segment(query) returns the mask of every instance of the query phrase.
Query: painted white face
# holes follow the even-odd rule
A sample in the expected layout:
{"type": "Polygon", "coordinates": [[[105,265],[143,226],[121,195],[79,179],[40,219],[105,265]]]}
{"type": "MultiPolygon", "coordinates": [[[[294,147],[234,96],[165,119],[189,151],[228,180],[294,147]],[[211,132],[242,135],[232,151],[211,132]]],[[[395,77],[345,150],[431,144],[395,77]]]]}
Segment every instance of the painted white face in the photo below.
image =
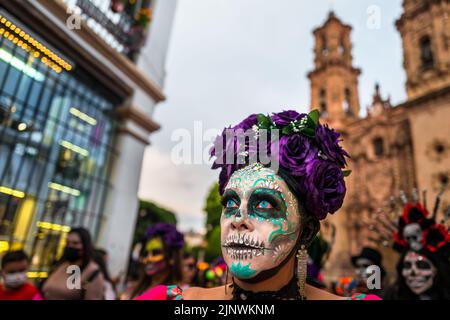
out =
{"type": "Polygon", "coordinates": [[[421,242],[423,233],[421,228],[419,224],[415,223],[411,223],[411,224],[406,225],[403,231],[403,235],[404,239],[408,242],[409,246],[412,250],[419,251],[423,247],[421,242]]]}
{"type": "Polygon", "coordinates": [[[366,258],[361,258],[363,257],[356,259],[356,272],[359,277],[364,280],[367,280],[368,277],[371,273],[367,271],[369,267],[374,264],[372,261],[366,258]]]}
{"type": "Polygon", "coordinates": [[[243,279],[253,278],[263,271],[277,267],[294,248],[300,231],[299,224],[300,218],[297,200],[289,190],[285,181],[273,171],[258,164],[254,164],[237,171],[232,175],[225,189],[222,199],[222,203],[224,207],[221,218],[221,240],[223,257],[231,272],[236,278],[243,279]]]}
{"type": "Polygon", "coordinates": [[[417,295],[419,295],[425,292],[431,288],[433,284],[434,278],[436,274],[436,269],[430,260],[424,256],[410,250],[406,255],[403,262],[403,267],[402,274],[408,287],[409,287],[411,291],[417,295]]]}

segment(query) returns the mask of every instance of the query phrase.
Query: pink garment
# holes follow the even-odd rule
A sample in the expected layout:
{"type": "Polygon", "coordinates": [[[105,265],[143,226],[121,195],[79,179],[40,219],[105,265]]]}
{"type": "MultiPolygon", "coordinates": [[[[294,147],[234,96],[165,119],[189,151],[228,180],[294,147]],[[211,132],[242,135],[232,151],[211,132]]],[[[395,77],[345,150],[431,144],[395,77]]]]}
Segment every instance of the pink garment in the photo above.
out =
{"type": "Polygon", "coordinates": [[[356,293],[349,297],[348,296],[348,300],[384,300],[382,299],[376,295],[372,294],[364,294],[356,293]]]}
{"type": "Polygon", "coordinates": [[[134,300],[167,300],[167,286],[163,285],[160,285],[148,290],[141,295],[133,299],[134,300]]]}
{"type": "Polygon", "coordinates": [[[40,293],[39,292],[37,293],[36,294],[32,299],[33,300],[44,300],[44,299],[40,293]]]}
{"type": "MultiPolygon", "coordinates": [[[[178,300],[183,299],[181,295],[182,291],[181,289],[175,286],[159,285],[155,287],[148,290],[144,293],[133,300],[178,300]]],[[[348,300],[383,300],[376,295],[370,294],[366,294],[356,293],[346,299],[348,300]]]]}
{"type": "Polygon", "coordinates": [[[383,300],[383,299],[376,295],[371,294],[367,294],[369,295],[365,295],[367,296],[363,299],[361,300],[383,300]]]}

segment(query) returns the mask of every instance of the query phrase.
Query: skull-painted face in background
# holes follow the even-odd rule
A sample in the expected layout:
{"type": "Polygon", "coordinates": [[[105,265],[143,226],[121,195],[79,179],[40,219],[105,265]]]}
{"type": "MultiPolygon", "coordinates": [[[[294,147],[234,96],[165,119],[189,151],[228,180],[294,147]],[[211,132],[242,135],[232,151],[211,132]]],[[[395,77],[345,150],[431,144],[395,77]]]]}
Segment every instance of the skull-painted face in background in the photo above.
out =
{"type": "Polygon", "coordinates": [[[418,295],[422,294],[428,290],[433,286],[434,278],[436,274],[436,269],[432,263],[428,258],[413,251],[409,251],[406,255],[403,262],[403,267],[402,274],[405,280],[405,282],[412,292],[418,295]]]}
{"type": "Polygon", "coordinates": [[[224,207],[221,219],[221,239],[223,256],[232,274],[239,279],[251,279],[263,271],[269,270],[279,266],[292,251],[296,243],[299,233],[299,213],[297,200],[289,190],[285,181],[273,171],[258,164],[254,164],[237,171],[232,175],[225,189],[222,199],[222,203],[224,207]]]}
{"type": "Polygon", "coordinates": [[[361,257],[356,260],[356,272],[359,277],[363,280],[367,280],[368,278],[371,274],[368,269],[371,265],[374,265],[374,263],[370,260],[366,258],[361,257]]]}
{"type": "Polygon", "coordinates": [[[144,250],[145,256],[141,258],[141,262],[145,265],[145,273],[150,276],[154,275],[164,270],[167,266],[166,259],[164,252],[164,248],[162,240],[158,236],[150,239],[146,242],[144,250]]]}

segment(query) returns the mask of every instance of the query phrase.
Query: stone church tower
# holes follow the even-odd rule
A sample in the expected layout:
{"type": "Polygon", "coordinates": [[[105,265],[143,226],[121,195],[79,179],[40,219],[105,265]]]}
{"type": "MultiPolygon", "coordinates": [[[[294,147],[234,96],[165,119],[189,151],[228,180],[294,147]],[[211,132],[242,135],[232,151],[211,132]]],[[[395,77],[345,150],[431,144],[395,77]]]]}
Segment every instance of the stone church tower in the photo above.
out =
{"type": "MultiPolygon", "coordinates": [[[[314,30],[315,46],[314,70],[308,74],[311,84],[311,109],[320,109],[322,121],[329,123],[342,134],[343,146],[351,156],[348,167],[354,172],[346,179],[347,193],[342,210],[324,221],[322,228],[327,231],[332,224],[336,230],[335,243],[323,273],[331,280],[343,275],[352,275],[354,271],[349,258],[357,254],[363,246],[376,246],[368,237],[369,217],[392,196],[398,196],[401,189],[410,194],[412,189],[427,190],[430,211],[437,193],[445,191],[441,204],[442,210],[450,205],[450,6],[449,0],[403,0],[404,12],[395,24],[402,38],[404,53],[404,67],[407,77],[406,89],[408,100],[394,107],[388,98],[383,97],[380,85],[376,84],[372,102],[367,108],[367,116],[359,118],[358,76],[361,71],[352,65],[352,59],[350,35],[351,27],[342,23],[332,11],[323,25],[314,30]]],[[[377,246],[384,253],[384,264],[388,271],[393,271],[397,256],[392,250],[377,246]]]]}
{"type": "Polygon", "coordinates": [[[406,0],[403,3],[404,12],[396,24],[402,38],[404,54],[404,67],[407,77],[406,89],[409,101],[434,91],[445,88],[450,86],[450,5],[449,1],[406,0]]]}
{"type": "Polygon", "coordinates": [[[350,38],[351,27],[341,22],[336,16],[334,12],[330,12],[328,18],[323,26],[314,30],[315,44],[314,52],[315,54],[315,69],[308,74],[311,84],[311,99],[312,105],[317,106],[320,110],[322,119],[335,125],[339,126],[345,122],[357,118],[360,110],[358,90],[358,78],[360,70],[352,66],[352,46],[350,38]]]}

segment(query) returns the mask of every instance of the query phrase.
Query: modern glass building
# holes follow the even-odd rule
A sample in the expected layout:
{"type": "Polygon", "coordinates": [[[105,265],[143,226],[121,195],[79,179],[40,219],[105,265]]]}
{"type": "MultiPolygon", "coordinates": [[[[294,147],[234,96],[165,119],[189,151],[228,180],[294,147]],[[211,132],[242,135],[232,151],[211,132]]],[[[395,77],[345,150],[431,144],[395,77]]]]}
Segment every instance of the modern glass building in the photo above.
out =
{"type": "Polygon", "coordinates": [[[46,1],[0,1],[0,252],[22,248],[32,257],[32,276],[44,278],[49,267],[59,256],[64,246],[67,233],[74,225],[88,228],[96,245],[110,251],[110,268],[116,274],[126,269],[137,212],[138,202],[137,193],[143,156],[150,133],[158,129],[159,125],[151,119],[155,104],[165,99],[161,90],[163,79],[165,57],[176,0],[163,1],[137,0],[120,9],[122,1],[82,0],[46,1]],[[153,7],[158,13],[152,16],[151,28],[148,27],[153,7]]]}
{"type": "Polygon", "coordinates": [[[41,269],[50,263],[64,244],[64,237],[71,225],[83,225],[88,227],[93,235],[97,235],[105,197],[109,187],[107,178],[111,155],[114,151],[114,135],[116,123],[113,109],[121,101],[60,52],[53,48],[43,39],[6,12],[1,12],[0,25],[0,240],[4,246],[21,247],[28,245],[35,264],[41,269]],[[27,237],[30,233],[36,236],[27,237]]]}

